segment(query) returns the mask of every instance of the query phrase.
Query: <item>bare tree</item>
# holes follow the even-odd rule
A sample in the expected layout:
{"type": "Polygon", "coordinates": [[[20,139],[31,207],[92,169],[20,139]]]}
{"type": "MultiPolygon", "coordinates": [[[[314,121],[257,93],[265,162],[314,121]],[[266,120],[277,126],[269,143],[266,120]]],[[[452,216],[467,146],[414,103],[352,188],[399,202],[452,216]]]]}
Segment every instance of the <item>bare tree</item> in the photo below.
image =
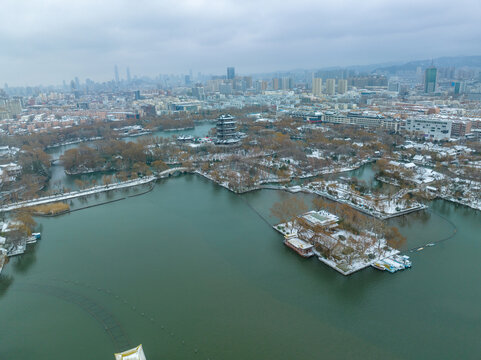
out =
{"type": "Polygon", "coordinates": [[[296,197],[291,197],[279,202],[277,202],[272,206],[271,210],[271,214],[279,219],[283,223],[291,222],[290,229],[292,229],[292,223],[295,218],[300,215],[307,211],[307,207],[303,199],[300,199],[296,197]]]}

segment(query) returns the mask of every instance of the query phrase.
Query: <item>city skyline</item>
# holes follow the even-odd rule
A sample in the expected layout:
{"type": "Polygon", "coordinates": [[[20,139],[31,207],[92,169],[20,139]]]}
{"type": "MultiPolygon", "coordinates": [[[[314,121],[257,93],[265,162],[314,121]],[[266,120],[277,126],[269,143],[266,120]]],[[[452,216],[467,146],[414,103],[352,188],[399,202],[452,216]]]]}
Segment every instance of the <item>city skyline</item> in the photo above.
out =
{"type": "Polygon", "coordinates": [[[74,4],[53,0],[47,4],[19,2],[7,0],[0,18],[0,44],[4,50],[0,56],[0,82],[15,86],[33,85],[43,83],[58,83],[76,76],[82,79],[93,78],[102,81],[111,81],[113,66],[117,63],[122,79],[128,66],[133,74],[152,76],[161,73],[187,73],[190,68],[197,72],[223,74],[227,64],[233,64],[240,73],[255,73],[273,71],[285,71],[295,68],[316,68],[404,61],[450,55],[481,54],[481,26],[477,17],[481,4],[472,0],[464,0],[459,3],[425,1],[421,4],[397,1],[387,4],[371,1],[360,4],[350,1],[337,4],[308,1],[276,3],[269,1],[260,3],[248,1],[240,5],[230,1],[207,2],[201,1],[182,1],[174,7],[168,0],[158,3],[147,1],[135,6],[126,1],[101,3],[90,1],[74,4]]]}

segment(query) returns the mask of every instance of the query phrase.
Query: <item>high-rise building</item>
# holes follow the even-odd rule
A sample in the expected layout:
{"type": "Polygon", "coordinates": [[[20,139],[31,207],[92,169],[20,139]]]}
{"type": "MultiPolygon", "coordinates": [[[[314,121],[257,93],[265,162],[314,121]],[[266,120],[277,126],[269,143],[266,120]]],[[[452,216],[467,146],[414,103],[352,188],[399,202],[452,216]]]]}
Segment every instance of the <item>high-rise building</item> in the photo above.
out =
{"type": "Polygon", "coordinates": [[[399,92],[400,88],[400,84],[399,82],[394,80],[390,80],[388,84],[388,91],[399,92]]]}
{"type": "Polygon", "coordinates": [[[437,71],[437,70],[433,65],[425,70],[424,85],[424,92],[427,93],[433,93],[436,91],[437,71]]]}
{"type": "Polygon", "coordinates": [[[280,83],[279,79],[280,80],[279,78],[273,78],[272,83],[272,89],[275,90],[279,90],[280,86],[279,81],[280,83]]]}
{"type": "Polygon", "coordinates": [[[130,85],[131,81],[131,76],[129,67],[127,67],[126,70],[127,81],[130,85]]]}
{"type": "Polygon", "coordinates": [[[466,82],[464,81],[455,81],[457,82],[452,82],[453,90],[454,94],[461,94],[465,92],[466,90],[466,82]]]}
{"type": "Polygon", "coordinates": [[[338,80],[338,87],[337,91],[339,94],[343,94],[347,92],[347,87],[348,83],[347,80],[343,79],[339,79],[341,80],[338,80]]]}
{"type": "Polygon", "coordinates": [[[115,82],[118,83],[119,83],[119,79],[118,66],[116,65],[115,64],[114,68],[115,82]]]}
{"type": "Polygon", "coordinates": [[[10,99],[12,100],[4,99],[0,99],[0,119],[5,119],[12,118],[17,115],[19,115],[22,111],[22,105],[20,99],[10,99]]]}
{"type": "Polygon", "coordinates": [[[322,78],[313,78],[312,83],[312,94],[315,96],[320,96],[322,93],[322,78]]]}
{"type": "Polygon", "coordinates": [[[280,82],[281,88],[283,90],[289,90],[293,89],[294,85],[293,79],[289,77],[283,77],[280,82]]]}
{"type": "Polygon", "coordinates": [[[199,85],[192,88],[192,96],[195,97],[200,100],[205,100],[205,91],[203,86],[199,86],[199,85]]]}
{"type": "Polygon", "coordinates": [[[253,81],[251,76],[245,76],[243,80],[245,81],[246,88],[248,89],[252,88],[253,84],[253,81]]]}
{"type": "Polygon", "coordinates": [[[235,77],[235,68],[233,67],[227,67],[227,79],[230,80],[234,79],[235,77]]]}
{"type": "Polygon", "coordinates": [[[257,80],[255,83],[255,88],[256,92],[261,92],[267,90],[268,84],[268,82],[263,80],[257,80]]]}
{"type": "Polygon", "coordinates": [[[326,94],[329,95],[334,95],[335,93],[335,79],[327,79],[326,82],[326,94]]]}
{"type": "Polygon", "coordinates": [[[232,94],[233,88],[232,89],[232,84],[228,83],[224,83],[219,85],[219,91],[221,94],[228,95],[232,94]]]}

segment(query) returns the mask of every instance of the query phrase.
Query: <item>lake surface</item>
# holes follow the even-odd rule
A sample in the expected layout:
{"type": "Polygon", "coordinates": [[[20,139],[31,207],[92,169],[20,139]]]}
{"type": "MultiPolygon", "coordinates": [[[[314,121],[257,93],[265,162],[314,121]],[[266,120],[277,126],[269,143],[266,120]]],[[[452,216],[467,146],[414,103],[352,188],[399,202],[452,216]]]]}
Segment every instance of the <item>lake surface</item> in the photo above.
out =
{"type": "Polygon", "coordinates": [[[151,136],[158,137],[167,137],[183,135],[189,135],[198,138],[206,137],[211,129],[215,127],[215,122],[209,121],[203,122],[196,122],[194,128],[190,129],[181,130],[163,131],[158,131],[147,135],[131,138],[124,138],[125,141],[136,141],[135,139],[151,136]]]}
{"type": "MultiPolygon", "coordinates": [[[[454,238],[412,254],[413,269],[393,274],[369,268],[346,278],[313,258],[305,260],[282,244],[282,237],[270,227],[276,220],[270,216],[271,204],[291,194],[279,191],[262,190],[242,195],[236,195],[198,176],[188,175],[160,181],[150,193],[52,218],[38,218],[43,238],[22,257],[13,258],[2,274],[0,282],[0,359],[112,359],[120,344],[128,341],[133,346],[142,343],[148,359],[443,359],[481,359],[481,275],[479,263],[481,256],[481,217],[479,212],[443,201],[433,201],[429,211],[391,220],[408,238],[406,249],[447,238],[457,228],[454,238]],[[124,335],[112,338],[103,328],[118,325],[124,335]]],[[[300,194],[308,204],[313,197],[300,194]]],[[[93,198],[90,203],[104,200],[93,198]]]]}

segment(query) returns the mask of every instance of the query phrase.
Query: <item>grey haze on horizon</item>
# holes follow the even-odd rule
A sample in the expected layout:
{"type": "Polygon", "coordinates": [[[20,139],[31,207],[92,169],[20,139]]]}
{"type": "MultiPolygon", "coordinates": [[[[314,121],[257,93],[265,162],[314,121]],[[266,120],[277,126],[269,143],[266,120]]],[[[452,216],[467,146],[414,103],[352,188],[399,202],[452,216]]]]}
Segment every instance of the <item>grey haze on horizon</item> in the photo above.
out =
{"type": "Polygon", "coordinates": [[[279,1],[227,0],[87,0],[79,1],[57,0],[3,0],[0,17],[0,82],[15,86],[61,83],[77,76],[83,81],[87,77],[97,81],[112,80],[114,64],[118,64],[120,76],[125,78],[125,67],[130,66],[131,74],[146,75],[196,72],[224,74],[226,66],[235,66],[238,73],[254,73],[301,68],[315,68],[423,59],[432,57],[481,54],[481,0],[459,0],[455,2],[443,0],[340,0],[336,1],[290,0],[279,1]]]}

